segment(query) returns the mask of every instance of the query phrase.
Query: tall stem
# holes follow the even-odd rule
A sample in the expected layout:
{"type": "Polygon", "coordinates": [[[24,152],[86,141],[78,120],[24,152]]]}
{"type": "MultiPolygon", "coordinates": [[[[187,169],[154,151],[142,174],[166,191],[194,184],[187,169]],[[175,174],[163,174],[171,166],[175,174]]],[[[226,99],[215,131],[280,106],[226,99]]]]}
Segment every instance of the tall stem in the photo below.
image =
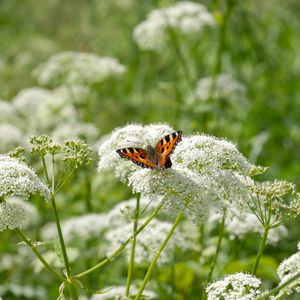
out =
{"type": "Polygon", "coordinates": [[[122,245],[109,256],[93,267],[81,273],[74,276],[72,277],[76,278],[80,278],[87,275],[92,272],[97,270],[110,261],[124,249],[131,240],[135,237],[149,224],[151,220],[155,217],[162,207],[164,203],[162,201],[159,206],[155,209],[145,222],[135,231],[133,235],[126,240],[122,245]]]}
{"type": "Polygon", "coordinates": [[[226,210],[224,209],[222,218],[219,229],[219,235],[217,245],[216,252],[213,259],[210,271],[208,277],[208,282],[210,282],[212,278],[212,277],[216,264],[221,248],[221,246],[224,234],[225,221],[226,217],[226,210]]]}
{"type": "Polygon", "coordinates": [[[162,252],[169,240],[173,234],[183,215],[182,210],[177,216],[167,236],[161,245],[156,254],[152,262],[149,267],[147,272],[144,278],[142,285],[139,290],[137,295],[135,298],[135,300],[141,299],[140,298],[145,288],[155,267],[156,263],[160,256],[162,252]]]}
{"type": "Polygon", "coordinates": [[[252,269],[251,274],[255,275],[256,272],[259,265],[260,260],[264,250],[266,243],[268,235],[270,229],[269,225],[265,225],[264,230],[263,236],[261,241],[259,249],[257,254],[255,263],[252,269]]]}
{"type": "Polygon", "coordinates": [[[66,250],[66,248],[63,236],[59,219],[57,210],[54,196],[52,194],[51,199],[51,203],[53,210],[55,218],[56,225],[59,238],[59,240],[63,256],[67,277],[70,277],[71,273],[70,265],[69,262],[66,250]]]}
{"type": "MultiPolygon", "coordinates": [[[[125,296],[128,297],[130,292],[130,287],[132,279],[132,275],[134,267],[134,260],[136,241],[136,236],[133,236],[132,240],[131,249],[130,261],[128,269],[127,281],[126,286],[126,291],[125,296]]],[[[134,218],[133,227],[133,235],[136,231],[138,226],[139,212],[140,201],[140,197],[137,197],[136,201],[136,205],[134,218]]]]}
{"type": "Polygon", "coordinates": [[[52,268],[37,249],[30,239],[27,238],[20,229],[15,229],[18,234],[22,239],[32,250],[38,258],[48,271],[58,279],[61,281],[65,282],[67,280],[62,276],[56,271],[52,268]]]}

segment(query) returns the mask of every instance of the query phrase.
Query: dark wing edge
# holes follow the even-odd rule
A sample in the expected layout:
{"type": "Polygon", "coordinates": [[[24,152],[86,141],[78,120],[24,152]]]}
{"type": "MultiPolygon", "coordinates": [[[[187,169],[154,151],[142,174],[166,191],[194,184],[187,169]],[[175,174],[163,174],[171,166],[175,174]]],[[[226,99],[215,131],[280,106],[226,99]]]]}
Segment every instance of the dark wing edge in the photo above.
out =
{"type": "Polygon", "coordinates": [[[158,167],[147,158],[147,153],[144,149],[140,148],[135,148],[131,147],[129,148],[117,149],[116,152],[123,158],[129,159],[130,160],[134,163],[138,165],[143,168],[156,169],[158,167]]]}
{"type": "Polygon", "coordinates": [[[176,146],[182,139],[182,131],[180,130],[178,131],[177,131],[167,135],[158,142],[155,147],[158,152],[160,155],[169,156],[174,150],[176,146]]]}

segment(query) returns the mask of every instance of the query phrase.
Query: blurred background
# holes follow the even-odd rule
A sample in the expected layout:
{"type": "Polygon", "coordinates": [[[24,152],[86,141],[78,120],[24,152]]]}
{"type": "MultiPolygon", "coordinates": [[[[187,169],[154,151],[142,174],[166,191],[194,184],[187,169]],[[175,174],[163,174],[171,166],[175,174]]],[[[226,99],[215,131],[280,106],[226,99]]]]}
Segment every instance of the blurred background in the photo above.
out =
{"type": "MultiPolygon", "coordinates": [[[[20,145],[26,146],[29,135],[47,133],[59,142],[67,138],[80,137],[95,148],[93,164],[77,173],[57,198],[63,219],[86,214],[106,212],[119,202],[132,197],[130,190],[111,176],[102,176],[97,173],[97,146],[115,128],[131,123],[166,123],[187,135],[199,132],[226,138],[236,143],[241,151],[252,163],[270,167],[261,179],[286,179],[300,185],[300,63],[300,2],[296,0],[278,1],[225,0],[193,1],[207,9],[196,30],[190,23],[185,27],[163,28],[156,16],[148,15],[154,10],[176,5],[178,1],[164,0],[90,0],[64,0],[35,1],[0,0],[0,152],[5,153],[20,145]],[[96,67],[99,63],[103,71],[99,73],[96,67]],[[137,28],[143,22],[150,22],[143,27],[137,28]],[[162,37],[158,30],[165,30],[162,37]]],[[[0,232],[0,294],[5,299],[56,299],[58,286],[49,274],[39,269],[32,255],[22,246],[15,246],[20,241],[12,232],[0,232]]],[[[200,299],[203,272],[197,264],[200,259],[195,249],[187,263],[180,254],[156,274],[158,299],[200,299]]],[[[270,287],[277,282],[276,267],[281,260],[296,251],[296,245],[299,240],[299,220],[288,224],[289,234],[275,244],[268,246],[258,274],[267,280],[266,286],[270,287]]],[[[228,238],[216,277],[221,274],[252,269],[247,257],[255,255],[258,247],[257,236],[252,235],[233,241],[228,238]]],[[[102,274],[93,274],[86,280],[87,285],[96,289],[123,282],[126,277],[126,267],[118,261],[103,269],[102,274]]],[[[49,206],[34,198],[36,224],[28,224],[28,234],[34,239],[41,239],[40,228],[53,219],[49,206]]],[[[85,242],[86,251],[81,257],[75,255],[74,261],[79,260],[86,266],[91,266],[96,262],[94,249],[98,243],[94,238],[85,242]]],[[[136,277],[141,279],[146,267],[141,266],[137,271],[136,277]]],[[[74,263],[74,270],[81,272],[84,267],[74,263]]],[[[33,158],[29,158],[39,173],[39,166],[33,158]]],[[[177,9],[170,18],[184,12],[177,9]]],[[[80,249],[77,242],[73,249],[80,249]]],[[[91,293],[86,292],[87,300],[91,293]]]]}

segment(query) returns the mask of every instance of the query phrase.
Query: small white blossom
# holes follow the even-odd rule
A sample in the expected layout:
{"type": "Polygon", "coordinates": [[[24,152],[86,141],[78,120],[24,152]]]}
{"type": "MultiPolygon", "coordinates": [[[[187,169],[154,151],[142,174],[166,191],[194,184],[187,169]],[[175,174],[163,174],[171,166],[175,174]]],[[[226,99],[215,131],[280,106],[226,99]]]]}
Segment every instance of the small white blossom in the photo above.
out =
{"type": "Polygon", "coordinates": [[[244,84],[236,80],[232,75],[223,73],[225,74],[219,74],[214,77],[206,77],[199,80],[195,92],[195,98],[202,101],[207,101],[210,97],[214,99],[221,99],[231,101],[237,101],[246,98],[246,88],[244,84]]]}
{"type": "Polygon", "coordinates": [[[259,289],[261,284],[261,280],[252,275],[243,273],[235,273],[237,274],[227,275],[221,280],[216,281],[212,283],[206,288],[207,296],[207,300],[218,300],[222,299],[227,300],[254,300],[259,298],[264,293],[259,289]]]}
{"type": "MultiPolygon", "coordinates": [[[[107,215],[103,214],[89,214],[85,215],[68,219],[61,222],[62,231],[64,235],[66,242],[69,243],[77,239],[83,240],[87,240],[91,238],[99,236],[107,227],[109,223],[107,215]]],[[[53,223],[49,223],[42,228],[41,235],[45,240],[54,239],[57,237],[56,225],[53,223]]]]}
{"type": "Polygon", "coordinates": [[[33,73],[34,76],[40,85],[44,85],[59,86],[65,84],[71,85],[75,84],[90,85],[102,82],[112,77],[117,77],[125,73],[126,67],[119,63],[117,59],[110,57],[100,57],[91,53],[79,53],[69,51],[71,52],[62,52],[51,56],[48,61],[36,68],[33,73]]]}
{"type": "MultiPolygon", "coordinates": [[[[288,280],[299,272],[300,272],[300,243],[298,243],[298,252],[292,255],[288,258],[282,261],[278,268],[277,273],[280,279],[280,284],[282,284],[288,280]]],[[[300,293],[300,278],[298,278],[280,291],[279,295],[278,293],[278,298],[280,298],[285,294],[289,295],[293,293],[294,292],[300,293]]]]}
{"type": "MultiPolygon", "coordinates": [[[[11,295],[10,299],[46,299],[47,292],[45,288],[40,286],[34,285],[35,286],[25,285],[21,285],[14,283],[9,283],[5,284],[1,284],[0,289],[0,294],[6,294],[13,295],[12,297],[11,295]]],[[[5,298],[5,299],[9,299],[9,298],[5,298]]]]}
{"type": "Polygon", "coordinates": [[[153,10],[147,17],[147,19],[136,26],[133,33],[133,38],[141,49],[148,50],[158,50],[167,44],[168,37],[168,30],[173,30],[183,35],[196,36],[200,34],[204,27],[215,25],[214,17],[208,12],[205,6],[191,1],[181,1],[170,7],[153,10]]]}
{"type": "MultiPolygon", "coordinates": [[[[225,225],[226,231],[228,232],[231,239],[237,238],[240,239],[244,238],[248,234],[257,234],[262,235],[264,231],[264,227],[256,216],[252,213],[235,209],[235,207],[229,207],[227,210],[225,225]]],[[[287,237],[288,233],[287,228],[283,225],[270,229],[267,239],[268,244],[275,245],[283,239],[281,238],[287,237]]],[[[218,210],[213,209],[210,213],[208,222],[212,230],[219,224],[222,216],[218,210]]]]}
{"type": "Polygon", "coordinates": [[[61,124],[54,129],[51,134],[51,137],[55,143],[62,143],[65,141],[69,139],[80,139],[85,141],[89,143],[94,143],[99,135],[99,130],[94,124],[90,123],[72,122],[73,123],[69,123],[61,124]]]}
{"type": "Polygon", "coordinates": [[[117,177],[126,182],[128,178],[128,175],[134,171],[139,170],[138,166],[133,164],[132,162],[125,159],[120,159],[120,157],[116,150],[121,148],[132,147],[139,147],[144,148],[148,145],[158,141],[161,138],[170,133],[176,131],[167,125],[161,124],[153,124],[146,126],[141,125],[137,124],[132,124],[121,128],[118,128],[111,133],[111,135],[106,138],[100,146],[98,152],[100,160],[99,159],[98,169],[99,171],[108,170],[113,170],[116,176],[117,177]]]}
{"type": "Polygon", "coordinates": [[[25,209],[21,203],[17,201],[12,201],[8,202],[4,202],[0,203],[0,232],[6,229],[10,229],[11,230],[22,227],[26,219],[25,209]]]}
{"type": "MultiPolygon", "coordinates": [[[[126,287],[124,286],[109,286],[102,289],[103,293],[104,294],[96,294],[92,295],[91,300],[109,300],[124,299],[121,297],[125,297],[126,287]]],[[[154,292],[150,290],[145,289],[142,294],[146,297],[145,298],[150,300],[153,299],[158,299],[158,295],[154,292]]],[[[138,292],[138,287],[134,285],[131,285],[130,290],[130,294],[135,296],[138,292]]]]}
{"type": "Polygon", "coordinates": [[[35,112],[37,107],[50,98],[52,98],[52,91],[45,89],[37,87],[29,87],[31,88],[26,88],[22,90],[13,98],[12,102],[14,106],[19,113],[19,114],[24,115],[27,117],[31,116],[35,112]]]}
{"type": "Polygon", "coordinates": [[[88,97],[91,95],[91,91],[90,87],[84,85],[76,84],[77,85],[74,84],[70,85],[64,85],[60,86],[54,90],[54,96],[63,99],[65,103],[71,103],[79,105],[84,103],[86,102],[88,97]]]}
{"type": "MultiPolygon", "coordinates": [[[[153,219],[142,232],[138,235],[137,240],[135,252],[135,263],[140,264],[151,262],[156,252],[168,233],[171,228],[172,224],[167,222],[156,220],[158,219],[153,219]]],[[[106,234],[106,238],[109,243],[109,246],[106,251],[106,254],[109,255],[131,236],[133,232],[133,227],[132,222],[116,228],[109,229],[106,234]]],[[[168,262],[168,251],[173,250],[177,247],[181,249],[186,249],[187,245],[182,235],[179,231],[175,231],[171,239],[168,243],[165,249],[162,253],[159,259],[158,263],[162,264],[168,262]]],[[[131,248],[127,247],[125,251],[129,262],[131,248]]],[[[138,221],[141,225],[146,219],[142,219],[138,221]]]]}
{"type": "Polygon", "coordinates": [[[42,196],[46,199],[50,198],[51,193],[48,187],[38,178],[33,169],[32,169],[24,163],[19,162],[17,159],[4,155],[0,155],[0,197],[16,196],[20,196],[26,198],[39,192],[42,196]]]}
{"type": "Polygon", "coordinates": [[[24,144],[24,142],[22,133],[19,128],[18,128],[13,125],[6,123],[0,123],[0,152],[4,153],[15,149],[15,148],[24,144]]]}

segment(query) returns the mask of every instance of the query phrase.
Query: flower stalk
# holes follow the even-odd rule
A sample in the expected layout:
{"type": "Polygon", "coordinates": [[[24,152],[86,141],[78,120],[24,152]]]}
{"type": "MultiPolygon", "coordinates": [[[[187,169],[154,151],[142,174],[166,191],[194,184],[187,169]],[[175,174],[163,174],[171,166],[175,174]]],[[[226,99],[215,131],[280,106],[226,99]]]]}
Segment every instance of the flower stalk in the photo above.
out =
{"type": "Polygon", "coordinates": [[[116,256],[127,246],[129,242],[139,234],[151,221],[158,213],[164,204],[163,200],[156,208],[144,223],[134,232],[132,236],[131,236],[117,249],[109,256],[103,260],[93,267],[81,273],[74,276],[73,277],[78,279],[79,278],[83,277],[95,271],[103,266],[110,261],[116,256]]]}
{"type": "Polygon", "coordinates": [[[156,263],[160,256],[163,250],[167,244],[169,240],[173,234],[182,217],[183,217],[183,213],[184,212],[180,211],[177,216],[168,234],[161,245],[156,254],[152,262],[149,267],[147,272],[145,276],[142,284],[139,290],[137,296],[136,294],[135,300],[141,299],[140,298],[152,274],[155,267],[156,263]]]}
{"type": "MultiPolygon", "coordinates": [[[[130,292],[130,287],[132,279],[133,272],[134,266],[134,260],[136,241],[136,236],[133,236],[131,246],[130,263],[129,263],[127,279],[125,296],[128,297],[130,292]]],[[[133,234],[137,231],[139,215],[140,199],[138,196],[136,200],[136,205],[134,217],[133,228],[133,234]]]]}

